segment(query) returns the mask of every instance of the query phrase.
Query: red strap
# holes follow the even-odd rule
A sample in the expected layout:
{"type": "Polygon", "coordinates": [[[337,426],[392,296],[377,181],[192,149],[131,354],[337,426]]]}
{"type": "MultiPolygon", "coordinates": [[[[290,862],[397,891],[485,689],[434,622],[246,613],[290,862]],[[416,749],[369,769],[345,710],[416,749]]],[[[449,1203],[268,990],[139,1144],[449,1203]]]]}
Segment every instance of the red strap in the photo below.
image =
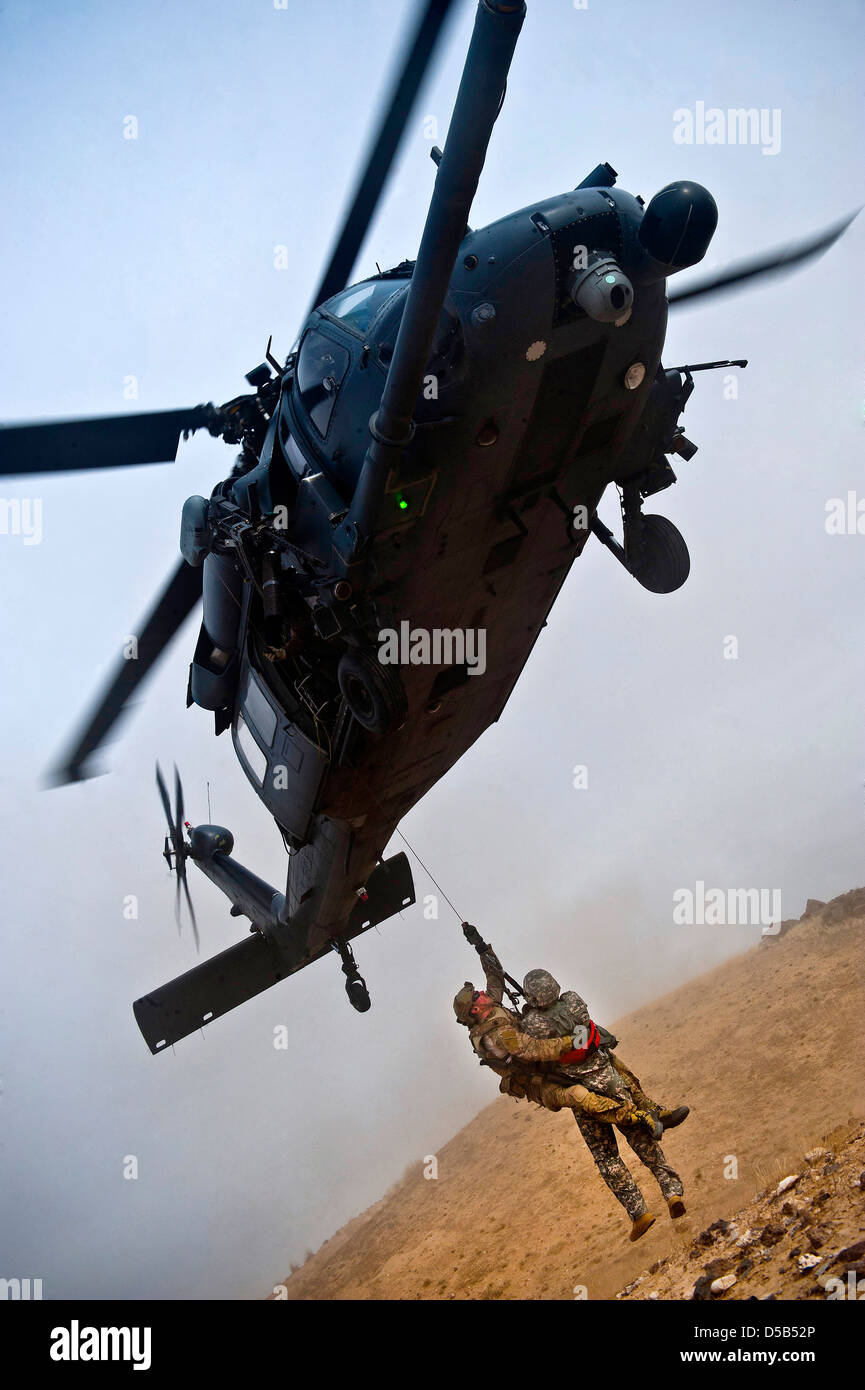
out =
{"type": "Polygon", "coordinates": [[[590,1019],[588,1040],[586,1046],[580,1049],[574,1049],[559,1056],[559,1061],[568,1065],[581,1062],[585,1059],[589,1052],[596,1048],[600,1041],[600,1036],[594,1022],[590,1019]]]}

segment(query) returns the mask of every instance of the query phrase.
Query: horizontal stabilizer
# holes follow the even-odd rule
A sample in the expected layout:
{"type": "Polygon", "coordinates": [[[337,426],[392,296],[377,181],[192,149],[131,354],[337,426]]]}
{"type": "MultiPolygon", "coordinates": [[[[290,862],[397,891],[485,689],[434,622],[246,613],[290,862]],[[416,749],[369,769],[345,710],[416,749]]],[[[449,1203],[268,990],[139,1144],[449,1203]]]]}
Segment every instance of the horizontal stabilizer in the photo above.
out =
{"type": "MultiPolygon", "coordinates": [[[[259,932],[198,965],[133,1003],[136,1022],[152,1053],[160,1052],[300,969],[331,952],[332,940],[328,940],[308,955],[300,954],[293,963],[289,952],[285,956],[259,932]]],[[[400,853],[376,866],[366,884],[367,897],[353,905],[343,937],[350,940],[416,902],[410,863],[404,853],[400,853]]]]}
{"type": "Polygon", "coordinates": [[[157,1053],[278,982],[290,973],[268,941],[257,933],[203,962],[150,994],[135,1001],[133,1008],[136,1021],[152,1053],[157,1053]]]}
{"type": "Polygon", "coordinates": [[[403,909],[415,903],[416,899],[411,869],[406,853],[400,853],[378,864],[369,877],[365,886],[367,897],[358,901],[350,913],[347,935],[348,939],[388,919],[403,909]]]}

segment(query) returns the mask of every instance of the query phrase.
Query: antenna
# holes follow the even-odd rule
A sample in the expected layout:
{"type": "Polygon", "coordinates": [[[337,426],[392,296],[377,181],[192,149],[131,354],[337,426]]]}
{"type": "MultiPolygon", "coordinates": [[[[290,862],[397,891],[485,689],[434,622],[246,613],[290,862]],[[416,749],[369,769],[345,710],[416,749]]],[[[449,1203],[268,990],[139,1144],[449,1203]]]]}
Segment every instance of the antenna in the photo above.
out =
{"type": "Polygon", "coordinates": [[[210,796],[210,783],[208,780],[206,784],[207,790],[208,812],[208,820],[212,825],[211,799],[210,796]]]}

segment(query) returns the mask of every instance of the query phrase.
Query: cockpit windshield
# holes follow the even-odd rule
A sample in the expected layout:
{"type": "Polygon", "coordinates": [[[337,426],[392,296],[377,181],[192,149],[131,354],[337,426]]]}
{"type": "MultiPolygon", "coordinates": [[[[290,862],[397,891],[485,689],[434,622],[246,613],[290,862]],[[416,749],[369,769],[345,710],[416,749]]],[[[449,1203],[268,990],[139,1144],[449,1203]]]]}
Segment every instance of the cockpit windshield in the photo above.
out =
{"type": "Polygon", "coordinates": [[[324,312],[337,319],[356,332],[362,335],[366,333],[373,319],[387,299],[405,285],[404,279],[389,278],[382,280],[365,281],[348,288],[321,306],[324,312]]]}

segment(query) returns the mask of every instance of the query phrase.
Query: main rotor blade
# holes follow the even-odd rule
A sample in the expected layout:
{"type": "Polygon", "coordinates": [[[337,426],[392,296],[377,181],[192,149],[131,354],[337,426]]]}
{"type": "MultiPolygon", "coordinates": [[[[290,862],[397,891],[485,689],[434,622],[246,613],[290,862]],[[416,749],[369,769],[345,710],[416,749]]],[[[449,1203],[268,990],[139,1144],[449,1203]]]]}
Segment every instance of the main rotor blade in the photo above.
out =
{"type": "MultiPolygon", "coordinates": [[[[138,635],[137,658],[122,659],[90,716],[60,764],[50,775],[51,782],[56,785],[78,780],[94,774],[85,765],[126,710],[132,697],[202,595],[202,568],[193,568],[182,561],[173,573],[143,624],[138,635]]],[[[169,825],[173,827],[171,814],[167,807],[169,825]]]]}
{"type": "Polygon", "coordinates": [[[858,215],[858,210],[815,237],[737,264],[698,284],[686,287],[669,295],[670,306],[709,295],[724,293],[741,283],[754,278],[784,272],[807,260],[818,257],[835,243],[858,215]]]}
{"type": "Polygon", "coordinates": [[[417,94],[431,61],[446,18],[454,0],[427,0],[381,118],[379,126],[331,257],[311,304],[313,309],[347,285],[359,251],[374,214],[417,94]]]}
{"type": "Polygon", "coordinates": [[[174,461],[180,437],[184,430],[202,427],[208,418],[209,407],[198,406],[189,409],[93,418],[0,425],[0,474],[8,476],[95,469],[174,461]]]}

